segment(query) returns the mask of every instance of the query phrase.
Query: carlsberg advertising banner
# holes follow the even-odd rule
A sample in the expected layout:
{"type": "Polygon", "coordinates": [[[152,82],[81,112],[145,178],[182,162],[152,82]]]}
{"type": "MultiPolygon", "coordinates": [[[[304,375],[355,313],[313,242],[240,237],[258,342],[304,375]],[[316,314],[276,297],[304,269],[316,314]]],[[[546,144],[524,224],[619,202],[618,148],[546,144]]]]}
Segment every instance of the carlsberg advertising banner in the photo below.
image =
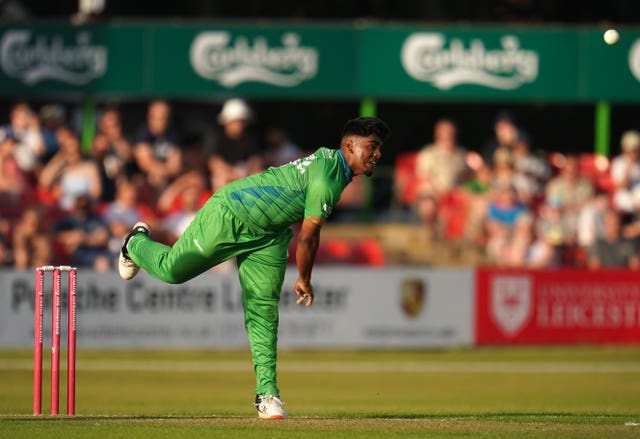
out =
{"type": "Polygon", "coordinates": [[[395,99],[523,100],[542,99],[553,101],[640,101],[640,29],[619,27],[621,38],[617,44],[606,45],[600,28],[510,27],[466,27],[311,25],[206,23],[202,24],[106,24],[79,26],[64,24],[28,24],[0,26],[0,96],[61,95],[196,97],[231,94],[258,97],[329,99],[371,97],[395,99]]]}

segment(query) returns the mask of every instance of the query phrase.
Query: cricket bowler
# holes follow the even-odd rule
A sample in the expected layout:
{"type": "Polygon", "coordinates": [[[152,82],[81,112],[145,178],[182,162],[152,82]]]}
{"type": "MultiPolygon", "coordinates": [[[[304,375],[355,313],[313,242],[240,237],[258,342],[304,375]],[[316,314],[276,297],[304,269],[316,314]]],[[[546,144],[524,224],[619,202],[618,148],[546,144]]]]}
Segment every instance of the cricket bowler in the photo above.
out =
{"type": "Polygon", "coordinates": [[[283,419],[287,417],[277,384],[276,362],[279,315],[278,304],[288,260],[288,245],[293,235],[291,226],[302,221],[296,248],[298,275],[294,288],[298,303],[310,307],[314,298],[311,277],[314,260],[318,249],[321,229],[344,190],[356,175],[371,175],[381,156],[383,144],[392,133],[386,123],[378,118],[363,117],[347,121],[342,130],[339,149],[320,148],[310,155],[292,162],[230,183],[216,192],[199,211],[182,236],[171,247],[150,239],[150,226],[141,222],[135,224],[123,243],[118,262],[120,276],[125,280],[132,279],[142,267],[153,277],[172,284],[182,283],[231,258],[236,258],[247,332],[256,379],[255,403],[260,419],[283,419]]]}

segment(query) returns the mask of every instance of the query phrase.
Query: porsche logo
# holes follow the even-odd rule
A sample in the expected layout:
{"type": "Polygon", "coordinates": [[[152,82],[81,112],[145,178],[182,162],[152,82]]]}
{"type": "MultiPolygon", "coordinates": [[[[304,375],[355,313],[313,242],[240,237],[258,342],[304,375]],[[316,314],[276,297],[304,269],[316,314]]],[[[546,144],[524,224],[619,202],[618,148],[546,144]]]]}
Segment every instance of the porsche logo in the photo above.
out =
{"type": "Polygon", "coordinates": [[[423,279],[415,278],[411,278],[403,280],[401,291],[401,307],[405,315],[412,319],[417,317],[422,311],[426,303],[426,297],[427,295],[426,286],[423,279]]]}

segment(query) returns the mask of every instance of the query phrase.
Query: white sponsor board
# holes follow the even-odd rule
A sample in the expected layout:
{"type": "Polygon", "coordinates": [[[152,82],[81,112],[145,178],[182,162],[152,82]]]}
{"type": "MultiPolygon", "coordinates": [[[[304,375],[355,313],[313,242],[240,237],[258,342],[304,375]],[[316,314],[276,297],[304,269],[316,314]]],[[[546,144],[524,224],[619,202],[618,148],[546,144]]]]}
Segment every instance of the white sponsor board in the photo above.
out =
{"type": "MultiPolygon", "coordinates": [[[[331,268],[320,267],[315,270],[313,280],[316,298],[311,309],[295,304],[296,297],[292,291],[297,274],[295,267],[288,270],[280,302],[279,347],[286,348],[375,348],[397,347],[408,348],[471,345],[473,338],[473,271],[469,269],[452,270],[331,268]]],[[[77,305],[78,347],[149,348],[242,348],[248,346],[244,325],[240,286],[235,273],[208,272],[182,285],[171,285],[160,282],[142,273],[129,282],[121,281],[116,274],[102,274],[79,269],[78,276],[77,305]]],[[[33,318],[34,274],[29,272],[0,271],[0,348],[33,346],[33,318]]],[[[50,346],[50,278],[45,283],[45,346],[50,346]]],[[[63,341],[66,333],[66,276],[63,276],[63,341]]]]}

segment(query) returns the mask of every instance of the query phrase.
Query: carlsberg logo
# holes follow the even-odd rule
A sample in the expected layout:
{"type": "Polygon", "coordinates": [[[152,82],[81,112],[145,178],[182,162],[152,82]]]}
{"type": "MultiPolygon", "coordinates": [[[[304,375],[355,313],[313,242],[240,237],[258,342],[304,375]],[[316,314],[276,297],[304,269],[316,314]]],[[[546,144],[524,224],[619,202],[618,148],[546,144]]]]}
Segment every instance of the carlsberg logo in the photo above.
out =
{"type": "Polygon", "coordinates": [[[238,36],[233,42],[231,36],[228,32],[220,31],[218,32],[204,32],[197,35],[191,45],[190,54],[191,65],[198,75],[204,78],[216,81],[226,88],[232,88],[244,82],[260,82],[283,87],[292,87],[314,77],[317,73],[318,59],[318,51],[314,48],[301,46],[299,34],[287,33],[282,36],[282,47],[270,47],[265,37],[257,37],[251,42],[248,37],[238,36]]]}
{"type": "Polygon", "coordinates": [[[61,34],[45,35],[34,35],[31,30],[9,30],[3,34],[0,43],[0,66],[7,75],[21,80],[24,84],[33,85],[44,80],[53,80],[75,85],[83,85],[105,74],[107,66],[107,48],[104,46],[92,45],[91,36],[89,32],[77,32],[74,42],[67,42],[61,34]]]}
{"type": "Polygon", "coordinates": [[[526,83],[531,83],[537,79],[539,68],[539,56],[535,51],[521,49],[519,40],[516,36],[507,35],[501,38],[501,49],[488,50],[480,39],[472,39],[467,49],[460,39],[452,38],[446,48],[445,35],[437,33],[416,33],[408,37],[402,48],[401,59],[403,67],[410,76],[419,81],[431,83],[435,87],[442,90],[447,90],[462,84],[474,84],[502,90],[513,90],[526,83]]]}

